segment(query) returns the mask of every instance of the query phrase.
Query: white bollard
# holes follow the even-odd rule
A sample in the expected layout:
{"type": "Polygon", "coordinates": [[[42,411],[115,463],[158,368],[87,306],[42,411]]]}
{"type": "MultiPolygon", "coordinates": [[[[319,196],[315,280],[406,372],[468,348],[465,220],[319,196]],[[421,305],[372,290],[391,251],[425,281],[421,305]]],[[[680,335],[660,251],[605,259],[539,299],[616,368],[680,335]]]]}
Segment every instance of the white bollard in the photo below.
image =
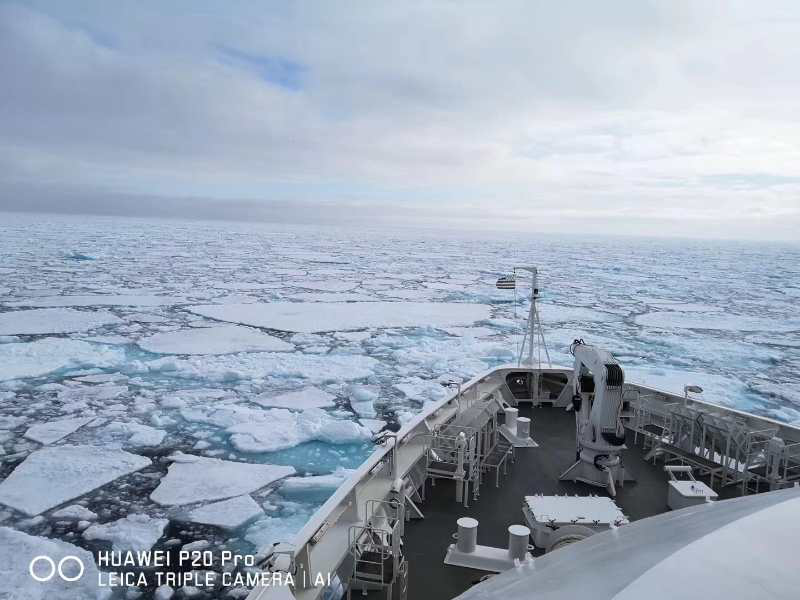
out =
{"type": "Polygon", "coordinates": [[[458,550],[463,553],[471,553],[475,551],[477,540],[477,534],[478,522],[475,518],[463,517],[457,520],[458,532],[457,542],[456,546],[458,550]]]}
{"type": "Polygon", "coordinates": [[[518,410],[515,408],[509,407],[505,409],[505,425],[509,432],[512,433],[516,430],[517,424],[517,420],[518,410]]]}
{"type": "Polygon", "coordinates": [[[530,434],[530,427],[531,419],[524,417],[518,417],[516,425],[516,434],[517,438],[524,440],[528,438],[530,434]]]}
{"type": "Polygon", "coordinates": [[[524,525],[515,524],[508,527],[509,538],[508,539],[508,554],[511,559],[525,560],[529,543],[530,529],[524,525]]]}

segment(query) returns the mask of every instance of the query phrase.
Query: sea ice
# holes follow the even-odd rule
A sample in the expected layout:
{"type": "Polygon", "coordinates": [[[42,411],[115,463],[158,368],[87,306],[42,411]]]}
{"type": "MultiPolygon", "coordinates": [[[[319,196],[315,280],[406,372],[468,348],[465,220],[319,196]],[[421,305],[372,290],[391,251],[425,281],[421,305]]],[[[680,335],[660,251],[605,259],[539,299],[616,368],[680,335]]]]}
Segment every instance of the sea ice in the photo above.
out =
{"type": "Polygon", "coordinates": [[[307,302],[351,302],[370,301],[375,298],[366,294],[356,293],[336,293],[314,292],[304,292],[292,295],[291,298],[297,300],[307,302]]]}
{"type": "Polygon", "coordinates": [[[292,447],[308,441],[317,440],[333,444],[353,443],[372,439],[371,431],[351,420],[334,418],[321,409],[313,408],[300,412],[295,412],[284,409],[273,409],[264,411],[261,420],[253,419],[228,427],[227,431],[232,434],[231,442],[239,451],[256,453],[276,451],[292,447]]]}
{"type": "Polygon", "coordinates": [[[82,535],[86,540],[100,540],[112,542],[112,549],[117,552],[133,552],[150,550],[163,534],[169,520],[164,518],[152,518],[145,514],[135,513],[118,520],[104,524],[95,524],[86,529],[82,535]]]}
{"type": "Polygon", "coordinates": [[[266,516],[253,523],[247,530],[245,534],[245,539],[259,550],[264,550],[270,547],[276,542],[291,542],[298,531],[303,527],[310,517],[315,507],[286,503],[279,514],[274,516],[266,516]]]}
{"type": "Polygon", "coordinates": [[[280,339],[257,330],[237,325],[225,325],[223,326],[187,329],[178,331],[158,333],[150,337],[141,339],[137,342],[140,347],[149,352],[161,354],[226,354],[242,352],[289,351],[293,350],[294,346],[280,339]]]}
{"type": "MultiPolygon", "coordinates": [[[[98,572],[94,559],[90,552],[72,544],[60,540],[34,536],[6,527],[0,527],[0,580],[2,587],[1,597],[10,600],[79,600],[99,599],[105,597],[97,586],[98,572]],[[28,572],[34,559],[40,556],[46,556],[58,564],[67,556],[75,556],[77,560],[69,559],[64,561],[62,567],[65,575],[70,578],[78,577],[80,571],[79,560],[84,566],[83,576],[74,581],[67,582],[57,575],[44,582],[36,581],[28,572]]],[[[38,576],[43,578],[50,574],[49,562],[38,561],[33,567],[38,576]]]]}
{"type": "Polygon", "coordinates": [[[166,431],[149,426],[134,422],[125,422],[115,421],[105,426],[104,431],[113,434],[121,434],[127,437],[126,445],[133,447],[151,447],[160,445],[166,435],[166,431]]]}
{"type": "Polygon", "coordinates": [[[328,292],[346,292],[356,288],[359,284],[355,282],[349,282],[338,280],[310,280],[301,282],[289,281],[290,285],[297,287],[328,292]]]}
{"type": "Polygon", "coordinates": [[[228,461],[219,459],[188,455],[178,453],[169,468],[167,474],[149,497],[156,503],[167,506],[180,505],[231,498],[253,492],[295,472],[294,467],[263,464],[256,464],[228,461]]]}
{"type": "Polygon", "coordinates": [[[103,347],[76,340],[59,338],[49,338],[27,343],[0,344],[0,381],[14,379],[41,376],[60,369],[84,366],[114,367],[125,361],[124,352],[115,348],[103,347]]]}
{"type": "Polygon", "coordinates": [[[121,450],[91,446],[65,446],[45,447],[30,454],[0,485],[0,503],[15,509],[29,516],[33,516],[91,491],[118,478],[151,465],[150,459],[121,450]]]}
{"type": "Polygon", "coordinates": [[[25,432],[24,437],[40,443],[44,445],[51,444],[69,435],[94,419],[94,417],[78,417],[74,418],[61,419],[37,424],[32,426],[25,432]]]}
{"type": "Polygon", "coordinates": [[[195,380],[218,381],[250,380],[267,377],[284,378],[306,378],[309,383],[320,384],[331,382],[350,381],[369,377],[381,364],[378,360],[362,355],[308,355],[297,352],[293,353],[253,353],[200,357],[196,356],[183,359],[168,357],[146,363],[142,366],[148,371],[166,371],[172,376],[195,380]]]}
{"type": "Polygon", "coordinates": [[[302,477],[289,477],[282,482],[280,489],[281,493],[288,492],[307,492],[325,490],[335,490],[355,471],[339,467],[334,473],[323,475],[318,475],[302,477]]]}
{"type": "Polygon", "coordinates": [[[361,424],[369,429],[373,434],[379,432],[387,425],[387,421],[376,419],[368,419],[362,418],[358,420],[360,420],[361,424]]]}
{"type": "Polygon", "coordinates": [[[337,332],[335,335],[336,338],[344,340],[350,342],[360,342],[369,339],[374,333],[370,331],[349,331],[347,332],[337,332]]]}
{"type": "Polygon", "coordinates": [[[263,515],[261,507],[247,494],[229,499],[205,505],[190,511],[185,515],[185,520],[196,523],[218,527],[230,530],[238,528],[250,521],[263,515]]]}
{"type": "Polygon", "coordinates": [[[164,296],[144,295],[76,295],[72,296],[53,296],[15,302],[6,303],[10,306],[41,307],[99,306],[155,306],[179,304],[186,301],[182,298],[173,298],[164,296]]]}
{"type": "Polygon", "coordinates": [[[296,410],[301,410],[309,408],[321,408],[334,406],[334,402],[335,396],[325,391],[313,386],[309,386],[300,390],[285,393],[278,395],[274,395],[267,393],[262,394],[253,398],[253,401],[265,407],[269,407],[286,408],[296,410]]]}
{"type": "Polygon", "coordinates": [[[202,305],[190,307],[191,311],[209,318],[280,330],[308,333],[382,327],[411,327],[423,325],[434,327],[443,327],[455,325],[467,325],[489,318],[489,306],[480,304],[421,302],[296,303],[288,302],[216,305],[202,305]]]}
{"type": "Polygon", "coordinates": [[[81,311],[70,309],[54,308],[56,309],[26,310],[20,310],[0,313],[0,335],[25,334],[23,335],[63,333],[83,331],[111,324],[121,323],[122,321],[110,313],[103,311],[81,311]]]}
{"type": "Polygon", "coordinates": [[[782,332],[800,329],[800,320],[792,319],[784,319],[778,320],[768,318],[728,314],[707,314],[672,312],[651,312],[636,317],[635,322],[640,325],[670,329],[678,328],[732,331],[757,331],[782,332]]]}
{"type": "Polygon", "coordinates": [[[376,416],[376,412],[374,406],[374,401],[378,399],[379,395],[379,386],[351,385],[348,389],[351,406],[356,413],[361,417],[371,418],[376,416]]]}
{"type": "Polygon", "coordinates": [[[51,516],[56,519],[69,520],[76,520],[91,521],[97,519],[97,514],[83,506],[78,504],[73,504],[53,512],[51,516]]]}

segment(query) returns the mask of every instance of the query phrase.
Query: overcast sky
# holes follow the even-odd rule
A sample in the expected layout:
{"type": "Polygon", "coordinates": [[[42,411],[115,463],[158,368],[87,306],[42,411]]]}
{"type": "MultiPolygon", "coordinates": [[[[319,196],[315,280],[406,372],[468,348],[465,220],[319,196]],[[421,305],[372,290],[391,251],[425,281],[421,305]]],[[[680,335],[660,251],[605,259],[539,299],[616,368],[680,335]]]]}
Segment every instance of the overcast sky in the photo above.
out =
{"type": "Polygon", "coordinates": [[[0,209],[99,212],[294,219],[362,217],[412,223],[561,231],[793,239],[800,227],[800,2],[592,2],[283,2],[53,2],[0,3],[0,209]]]}

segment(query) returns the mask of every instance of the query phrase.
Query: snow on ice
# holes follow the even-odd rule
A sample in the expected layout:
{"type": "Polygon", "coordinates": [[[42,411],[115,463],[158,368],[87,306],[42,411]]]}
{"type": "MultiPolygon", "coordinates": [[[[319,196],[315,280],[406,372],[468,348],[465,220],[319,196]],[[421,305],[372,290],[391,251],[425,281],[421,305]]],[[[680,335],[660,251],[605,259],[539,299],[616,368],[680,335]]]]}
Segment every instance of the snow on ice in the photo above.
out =
{"type": "Polygon", "coordinates": [[[118,349],[100,346],[77,340],[58,338],[48,338],[32,342],[5,344],[0,345],[0,381],[13,379],[37,377],[66,368],[75,368],[83,366],[113,367],[122,363],[125,359],[124,352],[118,349]]]}
{"type": "Polygon", "coordinates": [[[44,445],[51,444],[69,435],[88,423],[92,421],[95,417],[79,417],[73,418],[61,419],[33,425],[25,432],[24,437],[40,443],[44,445]]]}
{"type": "Polygon", "coordinates": [[[263,464],[244,463],[178,453],[165,476],[150,496],[153,501],[164,506],[184,505],[200,502],[226,499],[256,491],[280,479],[292,475],[295,471],[294,467],[263,464]]]}
{"type": "Polygon", "coordinates": [[[261,508],[249,495],[242,495],[222,501],[211,503],[188,512],[182,519],[195,523],[214,526],[229,530],[236,529],[264,514],[261,508]]]}
{"type": "Polygon", "coordinates": [[[231,444],[240,451],[251,453],[270,452],[293,447],[307,441],[316,440],[333,444],[361,442],[371,439],[371,432],[366,428],[353,421],[345,419],[336,419],[321,409],[313,408],[298,412],[283,409],[273,409],[251,414],[253,418],[228,427],[227,431],[231,434],[231,444]]]}
{"type": "Polygon", "coordinates": [[[63,307],[96,306],[157,306],[178,304],[186,300],[179,298],[172,298],[163,296],[147,295],[67,295],[63,296],[52,296],[7,303],[10,306],[39,307],[63,307]]]}
{"type": "Polygon", "coordinates": [[[20,310],[0,313],[0,335],[19,335],[54,334],[84,331],[122,322],[119,318],[105,311],[81,311],[70,309],[55,308],[53,309],[27,310],[20,310]]]}
{"type": "Polygon", "coordinates": [[[254,398],[253,401],[264,407],[286,408],[294,410],[301,410],[309,408],[322,408],[334,406],[334,402],[335,396],[325,391],[313,386],[309,386],[299,390],[276,395],[268,393],[262,394],[254,398]]]}
{"type": "Polygon", "coordinates": [[[270,304],[256,303],[252,304],[202,305],[189,307],[192,312],[214,319],[286,331],[313,333],[327,331],[336,331],[380,327],[407,327],[422,326],[441,327],[457,325],[468,325],[489,317],[489,306],[480,304],[420,302],[295,303],[291,302],[275,302],[270,304]]]}
{"type": "Polygon", "coordinates": [[[151,465],[150,459],[121,450],[91,446],[75,446],[65,445],[45,447],[30,454],[0,485],[0,503],[32,516],[76,498],[118,478],[151,465]]]}
{"type": "MultiPolygon", "coordinates": [[[[103,598],[102,591],[97,588],[98,572],[92,553],[77,546],[60,540],[34,536],[6,527],[0,527],[0,581],[2,597],[11,600],[86,600],[103,598]],[[32,562],[38,556],[47,556],[57,564],[67,556],[75,556],[84,566],[83,575],[75,581],[67,582],[57,575],[46,582],[37,581],[28,573],[32,562]]],[[[80,572],[79,562],[68,558],[63,564],[64,574],[70,578],[76,578],[80,572]]],[[[39,561],[33,568],[40,578],[46,577],[50,571],[49,563],[39,561]]]]}
{"type": "Polygon", "coordinates": [[[105,524],[93,524],[83,532],[83,537],[88,540],[99,540],[112,542],[112,550],[119,552],[133,552],[149,550],[163,534],[169,520],[164,518],[152,518],[145,514],[136,513],[128,515],[124,518],[105,524]]]}
{"type": "Polygon", "coordinates": [[[281,485],[281,493],[291,492],[295,493],[324,490],[335,491],[355,470],[340,468],[333,473],[325,475],[315,475],[303,477],[290,477],[284,480],[281,485]]]}
{"type": "Polygon", "coordinates": [[[288,351],[294,350],[294,346],[275,337],[251,328],[234,325],[207,327],[159,333],[149,337],[138,340],[137,344],[146,351],[159,354],[215,355],[243,352],[288,351]]]}

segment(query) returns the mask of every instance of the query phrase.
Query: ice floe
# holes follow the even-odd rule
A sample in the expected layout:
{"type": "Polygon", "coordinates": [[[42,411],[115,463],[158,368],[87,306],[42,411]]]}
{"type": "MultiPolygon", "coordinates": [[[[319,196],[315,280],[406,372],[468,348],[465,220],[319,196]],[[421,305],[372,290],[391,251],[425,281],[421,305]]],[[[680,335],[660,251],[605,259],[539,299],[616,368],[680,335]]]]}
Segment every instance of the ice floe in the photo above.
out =
{"type": "Polygon", "coordinates": [[[307,280],[309,281],[290,282],[297,287],[328,292],[347,292],[357,287],[359,283],[336,280],[307,280]]]}
{"type": "Polygon", "coordinates": [[[58,296],[41,297],[35,299],[6,303],[10,306],[41,307],[64,307],[87,306],[157,306],[178,304],[186,300],[179,298],[173,298],[164,296],[146,295],[66,295],[58,296]]]}
{"type": "Polygon", "coordinates": [[[95,345],[77,340],[57,338],[48,338],[27,343],[0,344],[0,381],[21,378],[38,377],[65,368],[76,368],[82,366],[114,367],[125,361],[124,353],[118,349],[95,345]]]}
{"type": "Polygon", "coordinates": [[[308,441],[316,440],[333,444],[355,443],[371,439],[372,435],[368,429],[351,420],[334,418],[323,410],[313,408],[300,412],[295,412],[284,409],[270,409],[252,419],[228,427],[227,431],[231,434],[231,442],[239,451],[253,453],[270,452],[289,448],[308,441]]]}
{"type": "Polygon", "coordinates": [[[92,421],[95,417],[78,417],[74,418],[61,419],[32,425],[23,435],[27,438],[45,445],[53,443],[69,435],[88,423],[92,421]]]}
{"type": "Polygon", "coordinates": [[[336,490],[355,470],[339,468],[333,473],[325,475],[317,475],[302,477],[289,477],[282,482],[280,489],[281,493],[289,492],[293,493],[326,490],[336,490]]]}
{"type": "Polygon", "coordinates": [[[200,524],[209,525],[226,529],[236,529],[253,520],[263,515],[263,509],[248,495],[242,495],[230,499],[208,504],[190,511],[180,519],[200,524]]]}
{"type": "Polygon", "coordinates": [[[294,410],[301,410],[309,408],[321,408],[334,406],[334,402],[335,396],[325,391],[313,386],[309,386],[299,390],[276,395],[266,393],[255,397],[253,401],[264,407],[269,407],[286,408],[294,410]]]}
{"type": "Polygon", "coordinates": [[[402,302],[302,303],[277,302],[271,303],[216,305],[201,305],[189,307],[191,311],[209,318],[273,329],[307,333],[381,327],[409,327],[420,326],[443,327],[457,325],[468,325],[489,317],[489,306],[480,304],[421,302],[402,302]]]}
{"type": "Polygon", "coordinates": [[[119,318],[105,311],[81,311],[65,308],[53,308],[55,309],[21,310],[0,313],[0,335],[23,335],[46,334],[68,333],[88,330],[103,326],[122,322],[119,318]]]}
{"type": "Polygon", "coordinates": [[[293,345],[271,335],[246,327],[234,325],[197,328],[168,332],[158,333],[152,336],[138,340],[137,344],[146,351],[161,354],[195,354],[199,355],[228,354],[241,352],[290,351],[294,349],[293,345]]]}
{"type": "Polygon", "coordinates": [[[98,571],[92,554],[86,550],[64,541],[34,536],[5,527],[0,527],[0,574],[2,574],[2,597],[11,600],[99,600],[105,597],[104,591],[98,588],[98,571]],[[42,580],[50,574],[51,569],[49,561],[39,560],[33,565],[34,558],[46,556],[57,565],[68,556],[77,558],[64,560],[62,567],[65,576],[75,581],[66,581],[57,575],[46,581],[37,581],[30,575],[29,568],[42,580]],[[81,562],[84,570],[81,576],[81,562]]]}
{"type": "Polygon", "coordinates": [[[728,314],[701,314],[694,312],[689,313],[660,311],[640,315],[635,318],[637,324],[650,327],[658,327],[668,329],[678,328],[708,330],[739,331],[768,331],[772,332],[800,330],[800,320],[787,319],[777,320],[768,318],[728,314]]]}
{"type": "Polygon", "coordinates": [[[369,377],[381,364],[378,360],[362,355],[309,355],[298,353],[246,353],[246,354],[180,358],[167,357],[142,364],[142,368],[149,372],[165,372],[174,377],[217,382],[222,381],[251,380],[268,377],[279,378],[304,378],[313,384],[355,380],[369,377]]]}
{"type": "Polygon", "coordinates": [[[166,436],[166,431],[149,426],[134,422],[124,422],[114,421],[103,428],[104,432],[114,435],[123,435],[126,439],[125,445],[133,447],[151,447],[160,445],[166,436]]]}
{"type": "Polygon", "coordinates": [[[185,505],[200,502],[226,499],[250,493],[295,473],[294,467],[263,464],[244,463],[178,453],[169,468],[167,474],[150,496],[154,502],[167,506],[185,505]]]}
{"type": "Polygon", "coordinates": [[[112,549],[117,552],[133,552],[149,550],[163,534],[169,520],[164,518],[154,518],[144,514],[134,513],[123,518],[109,523],[92,525],[83,532],[83,537],[88,540],[97,540],[108,541],[112,543],[112,549]]]}
{"type": "Polygon", "coordinates": [[[97,519],[97,514],[83,506],[78,504],[73,504],[53,512],[51,516],[56,519],[69,520],[75,520],[92,521],[97,519]]]}
{"type": "Polygon", "coordinates": [[[244,538],[258,550],[265,550],[270,547],[276,542],[291,542],[294,536],[306,523],[314,510],[313,506],[288,502],[283,504],[278,514],[266,516],[256,521],[247,528],[244,538]]]}
{"type": "Polygon", "coordinates": [[[65,446],[45,447],[30,454],[0,485],[0,503],[32,516],[76,498],[118,478],[149,466],[152,462],[147,458],[121,450],[92,446],[65,446]]]}

